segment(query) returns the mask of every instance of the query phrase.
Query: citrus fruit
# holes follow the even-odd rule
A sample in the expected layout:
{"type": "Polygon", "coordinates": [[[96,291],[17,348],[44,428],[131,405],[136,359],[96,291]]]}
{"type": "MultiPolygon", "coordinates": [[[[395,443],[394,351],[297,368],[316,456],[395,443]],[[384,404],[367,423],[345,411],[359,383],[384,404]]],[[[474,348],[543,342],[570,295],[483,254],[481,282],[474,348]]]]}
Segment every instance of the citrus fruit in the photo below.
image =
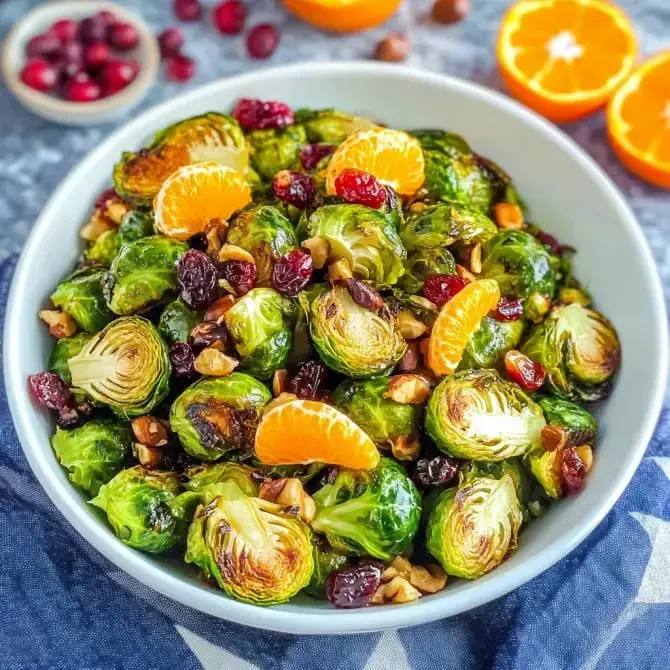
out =
{"type": "Polygon", "coordinates": [[[379,462],[379,453],[373,441],[361,428],[344,414],[328,404],[309,400],[296,400],[276,407],[266,413],[259,426],[255,440],[255,453],[260,462],[269,465],[292,464],[303,464],[318,462],[358,469],[374,468],[379,462]]]}
{"type": "Polygon", "coordinates": [[[602,107],[633,69],[637,51],[637,41],[632,24],[626,14],[614,4],[603,0],[525,0],[512,5],[503,19],[498,37],[497,54],[502,76],[511,93],[523,103],[553,121],[564,122],[576,120],[602,107]]]}
{"type": "Polygon", "coordinates": [[[386,21],[396,10],[403,0],[284,0],[284,4],[288,10],[301,19],[322,29],[337,32],[342,32],[364,30],[378,25],[386,21]]]}
{"type": "Polygon", "coordinates": [[[431,370],[439,375],[450,375],[456,370],[471,335],[478,327],[482,319],[498,304],[500,293],[497,281],[490,279],[476,280],[469,284],[443,305],[433,326],[427,347],[427,363],[431,370]]]}
{"type": "Polygon", "coordinates": [[[385,128],[377,128],[357,131],[347,138],[333,153],[326,170],[326,185],[328,193],[332,195],[336,194],[335,180],[344,169],[352,168],[371,174],[384,184],[391,187],[401,195],[412,195],[422,186],[425,177],[423,152],[419,141],[402,131],[385,128]]]}
{"type": "Polygon", "coordinates": [[[624,165],[643,179],[653,184],[670,189],[670,52],[664,52],[655,56],[642,65],[620,88],[610,102],[607,111],[607,128],[610,141],[615,152],[624,165]]]}
{"type": "Polygon", "coordinates": [[[226,219],[251,201],[251,190],[243,174],[230,167],[211,162],[203,162],[184,166],[176,170],[166,179],[154,201],[156,228],[166,236],[182,240],[186,240],[196,234],[201,233],[212,219],[226,219]]]}

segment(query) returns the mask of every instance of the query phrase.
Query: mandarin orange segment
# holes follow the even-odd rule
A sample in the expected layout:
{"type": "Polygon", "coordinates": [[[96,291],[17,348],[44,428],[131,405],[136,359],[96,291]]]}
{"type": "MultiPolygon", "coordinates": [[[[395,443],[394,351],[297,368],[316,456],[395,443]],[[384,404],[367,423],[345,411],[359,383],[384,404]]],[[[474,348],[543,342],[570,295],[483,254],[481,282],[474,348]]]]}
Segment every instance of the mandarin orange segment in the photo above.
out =
{"type": "Polygon", "coordinates": [[[433,327],[428,341],[427,360],[428,367],[438,375],[448,375],[454,373],[457,368],[469,339],[478,327],[482,319],[498,304],[500,293],[497,281],[490,279],[474,280],[442,306],[433,327]]]}
{"type": "Polygon", "coordinates": [[[633,69],[637,51],[637,42],[631,22],[621,9],[606,0],[524,0],[513,5],[503,19],[497,40],[497,56],[502,76],[511,93],[523,103],[554,121],[573,121],[602,107],[633,69]]]}
{"type": "Polygon", "coordinates": [[[385,22],[396,10],[403,0],[284,0],[284,4],[288,10],[303,20],[322,29],[337,32],[357,31],[371,28],[385,22]]]}
{"type": "Polygon", "coordinates": [[[336,194],[335,179],[345,168],[355,168],[371,174],[384,184],[390,186],[399,194],[409,196],[415,193],[423,184],[425,177],[425,169],[423,152],[419,141],[402,131],[385,128],[375,128],[356,132],[346,139],[333,154],[326,170],[326,186],[329,194],[336,194]]]}
{"type": "Polygon", "coordinates": [[[197,233],[201,233],[212,219],[226,219],[251,201],[251,190],[243,174],[230,167],[211,162],[203,162],[184,166],[172,173],[163,184],[154,202],[155,217],[157,229],[166,236],[182,240],[188,239],[197,233]]]}
{"type": "Polygon", "coordinates": [[[321,402],[306,400],[296,400],[286,404],[280,405],[269,411],[262,420],[257,431],[255,441],[255,453],[260,462],[268,465],[301,464],[319,462],[357,469],[371,469],[378,464],[380,455],[373,441],[361,428],[345,415],[330,405],[321,402]]]}

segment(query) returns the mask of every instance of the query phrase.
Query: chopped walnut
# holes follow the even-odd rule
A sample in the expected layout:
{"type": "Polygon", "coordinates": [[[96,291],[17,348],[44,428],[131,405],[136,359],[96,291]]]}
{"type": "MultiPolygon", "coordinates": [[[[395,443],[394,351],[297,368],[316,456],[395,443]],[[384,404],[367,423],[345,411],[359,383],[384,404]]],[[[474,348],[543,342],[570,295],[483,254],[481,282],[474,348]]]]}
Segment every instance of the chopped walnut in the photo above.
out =
{"type": "Polygon", "coordinates": [[[590,445],[585,444],[574,448],[576,452],[582,461],[584,465],[585,472],[588,473],[592,469],[593,463],[593,451],[590,445]]]}
{"type": "Polygon", "coordinates": [[[420,404],[424,402],[429,398],[431,390],[428,382],[423,376],[416,374],[403,374],[393,376],[390,378],[388,391],[384,392],[384,397],[389,398],[399,403],[406,404],[420,404]]]}
{"type": "Polygon", "coordinates": [[[225,313],[235,304],[235,296],[228,294],[214,301],[208,306],[204,316],[204,321],[214,321],[220,325],[222,324],[225,313]]]}
{"type": "Polygon", "coordinates": [[[315,236],[302,242],[301,247],[309,251],[314,269],[322,269],[327,262],[330,250],[330,244],[326,238],[319,236],[315,236]]]}
{"type": "Polygon", "coordinates": [[[328,279],[331,284],[334,284],[338,282],[353,278],[353,274],[350,265],[346,259],[338,259],[338,260],[331,262],[328,267],[328,279]]]}
{"type": "Polygon", "coordinates": [[[408,310],[402,310],[398,313],[397,320],[400,333],[406,340],[413,340],[418,338],[425,334],[428,329],[426,325],[420,321],[408,310]]]}
{"type": "Polygon", "coordinates": [[[419,343],[415,341],[409,341],[405,353],[398,364],[398,370],[401,372],[412,372],[418,367],[420,358],[419,343]]]}
{"type": "Polygon", "coordinates": [[[494,205],[494,218],[498,227],[502,229],[521,229],[524,225],[523,211],[519,206],[513,203],[501,202],[494,205]]]}
{"type": "Polygon", "coordinates": [[[289,383],[289,375],[288,370],[284,369],[276,370],[273,376],[272,386],[273,394],[276,398],[287,390],[289,383]]]}
{"type": "Polygon", "coordinates": [[[300,480],[296,478],[284,478],[276,480],[265,480],[261,486],[259,496],[264,499],[291,508],[298,508],[298,513],[303,520],[308,523],[313,519],[316,511],[314,500],[305,492],[300,480]]]}
{"type": "Polygon", "coordinates": [[[117,227],[111,220],[101,215],[100,210],[96,209],[91,218],[80,230],[80,236],[85,240],[91,242],[95,241],[104,233],[117,227]]]}
{"type": "Polygon", "coordinates": [[[131,423],[131,427],[134,435],[137,441],[142,444],[151,447],[159,447],[167,444],[168,433],[165,425],[158,419],[150,415],[146,415],[135,418],[131,423]]]}
{"type": "MultiPolygon", "coordinates": [[[[393,559],[389,565],[392,568],[396,571],[396,575],[392,576],[400,576],[406,579],[409,579],[412,567],[411,563],[407,559],[402,556],[398,555],[393,559]]],[[[383,574],[382,581],[389,581],[390,579],[385,579],[383,574]]]]}
{"type": "Polygon", "coordinates": [[[133,444],[132,452],[142,466],[148,469],[156,469],[160,468],[162,464],[163,452],[160,447],[151,447],[138,442],[133,444]]]}
{"type": "Polygon", "coordinates": [[[420,454],[421,449],[421,445],[416,435],[407,435],[405,436],[400,436],[392,440],[391,449],[393,456],[400,461],[413,461],[417,459],[420,454]]]}
{"type": "Polygon", "coordinates": [[[232,261],[231,260],[247,262],[255,265],[255,259],[248,251],[238,246],[230,244],[224,244],[220,249],[218,253],[218,262],[232,261]]]}
{"type": "Polygon", "coordinates": [[[283,392],[268,403],[263,409],[263,417],[273,409],[279,406],[298,400],[297,395],[292,393],[283,392]]]}
{"type": "Polygon", "coordinates": [[[410,584],[425,594],[430,594],[435,593],[441,590],[446,586],[447,580],[447,576],[442,567],[436,564],[429,564],[425,566],[412,566],[409,578],[410,584]]]}
{"type": "Polygon", "coordinates": [[[55,338],[60,339],[74,335],[77,331],[77,327],[75,322],[71,316],[59,310],[42,310],[38,312],[38,316],[49,328],[49,333],[55,338]]]}
{"type": "Polygon", "coordinates": [[[415,601],[421,597],[421,593],[404,578],[399,576],[396,576],[388,582],[380,585],[372,598],[370,602],[374,604],[392,603],[399,604],[415,601]]]}
{"type": "Polygon", "coordinates": [[[207,254],[213,258],[217,257],[220,250],[225,241],[229,227],[228,221],[217,218],[214,218],[209,221],[204,231],[207,242],[207,254]]]}
{"type": "Polygon", "coordinates": [[[455,267],[457,276],[470,282],[476,281],[475,275],[466,268],[461,265],[457,264],[455,267]]]}
{"type": "Polygon", "coordinates": [[[105,203],[104,212],[104,216],[118,226],[121,224],[124,217],[130,210],[127,204],[123,201],[119,199],[112,199],[110,202],[109,200],[105,203]]]}
{"type": "Polygon", "coordinates": [[[235,368],[239,365],[239,361],[212,347],[207,347],[200,352],[196,358],[194,366],[196,371],[207,376],[226,376],[232,373],[235,368]]]}

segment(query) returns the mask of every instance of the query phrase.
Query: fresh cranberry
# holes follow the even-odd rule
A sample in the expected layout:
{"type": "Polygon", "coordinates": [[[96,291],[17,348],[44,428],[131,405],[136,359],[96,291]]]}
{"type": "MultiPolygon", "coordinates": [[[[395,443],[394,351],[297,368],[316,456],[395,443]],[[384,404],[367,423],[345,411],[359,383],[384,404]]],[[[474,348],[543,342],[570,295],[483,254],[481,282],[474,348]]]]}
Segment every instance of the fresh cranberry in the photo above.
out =
{"type": "Polygon", "coordinates": [[[382,308],[384,304],[383,299],[379,293],[372,287],[359,279],[350,278],[345,281],[346,286],[353,300],[360,306],[364,308],[375,312],[382,308]]]}
{"type": "Polygon", "coordinates": [[[194,365],[195,363],[195,356],[191,347],[186,342],[176,342],[171,345],[170,352],[170,357],[172,365],[172,371],[175,377],[183,379],[194,379],[197,375],[194,365]]]}
{"type": "Polygon", "coordinates": [[[183,35],[180,29],[176,27],[170,27],[165,30],[158,36],[158,40],[162,57],[165,58],[171,56],[177,55],[184,43],[183,35]]]}
{"type": "Polygon", "coordinates": [[[78,37],[84,44],[92,44],[90,43],[105,41],[107,30],[107,26],[104,20],[99,17],[99,15],[97,16],[87,17],[80,22],[78,29],[78,37]]]}
{"type": "Polygon", "coordinates": [[[109,28],[108,38],[110,44],[116,51],[126,51],[131,50],[137,47],[140,41],[140,35],[136,27],[130,23],[117,23],[109,28]]]}
{"type": "Polygon", "coordinates": [[[29,58],[48,58],[56,55],[62,43],[54,34],[48,33],[33,36],[28,42],[26,46],[26,56],[29,58]]]}
{"type": "Polygon", "coordinates": [[[108,61],[104,66],[100,74],[100,78],[106,95],[109,95],[123,89],[135,78],[137,70],[133,62],[125,61],[118,59],[114,59],[108,61]]]}
{"type": "Polygon", "coordinates": [[[57,79],[57,72],[48,62],[42,59],[30,59],[23,67],[20,74],[21,81],[28,86],[38,91],[45,92],[51,90],[55,86],[57,79]]]}
{"type": "Polygon", "coordinates": [[[193,249],[189,249],[181,258],[177,270],[177,282],[181,292],[181,297],[188,306],[195,309],[205,307],[217,297],[218,275],[217,270],[212,260],[204,252],[193,249]]]}
{"type": "Polygon", "coordinates": [[[110,11],[106,10],[101,10],[97,15],[98,20],[104,24],[108,29],[117,24],[118,20],[116,16],[110,11]]]}
{"type": "Polygon", "coordinates": [[[234,293],[239,296],[244,295],[254,288],[256,279],[256,268],[255,264],[249,262],[236,260],[230,260],[221,264],[220,269],[220,275],[228,284],[234,293]]]}
{"type": "Polygon", "coordinates": [[[502,296],[499,301],[497,306],[491,313],[492,318],[496,320],[505,322],[519,320],[523,315],[523,305],[521,300],[516,298],[506,296],[502,296]]]}
{"type": "Polygon", "coordinates": [[[62,43],[68,42],[74,40],[77,36],[78,28],[78,24],[76,21],[68,19],[61,19],[53,23],[49,31],[52,34],[62,43]]]}
{"type": "Polygon", "coordinates": [[[326,595],[331,604],[337,608],[357,608],[367,606],[377,590],[381,582],[382,572],[382,566],[375,563],[365,563],[360,565],[344,568],[331,572],[326,581],[326,595]]]}
{"type": "Polygon", "coordinates": [[[65,83],[70,78],[74,76],[78,73],[84,71],[83,56],[84,48],[81,42],[75,41],[71,41],[63,44],[55,57],[51,59],[51,63],[54,68],[59,74],[61,83],[65,83]]]}
{"type": "Polygon", "coordinates": [[[243,29],[247,11],[244,3],[237,0],[227,0],[219,4],[214,8],[212,17],[214,25],[222,34],[231,35],[237,35],[241,33],[243,29]]]}
{"type": "Polygon", "coordinates": [[[179,54],[167,59],[167,75],[170,80],[177,82],[184,82],[189,80],[195,75],[196,67],[195,61],[189,57],[179,54]]]}
{"type": "Polygon", "coordinates": [[[101,97],[101,87],[84,72],[80,72],[70,79],[66,85],[65,94],[66,99],[73,102],[82,103],[91,102],[97,100],[101,97]]]}
{"type": "Polygon", "coordinates": [[[267,23],[255,25],[249,32],[246,41],[247,50],[250,57],[254,59],[267,59],[273,54],[277,47],[279,42],[279,30],[272,24],[267,23]]]}
{"type": "Polygon", "coordinates": [[[426,458],[418,460],[413,475],[413,479],[419,488],[424,489],[431,487],[445,487],[451,484],[459,470],[459,463],[454,459],[444,456],[437,456],[430,459],[426,458]]]}
{"type": "Polygon", "coordinates": [[[203,321],[195,326],[191,331],[189,335],[189,343],[195,351],[200,351],[207,347],[213,347],[223,351],[228,340],[228,332],[225,326],[214,321],[203,321]]]}
{"type": "Polygon", "coordinates": [[[372,175],[360,170],[352,168],[346,168],[339,174],[335,180],[335,187],[336,193],[346,201],[350,203],[364,205],[375,209],[379,209],[385,204],[387,197],[387,193],[385,187],[372,175]]]}
{"type": "Polygon", "coordinates": [[[96,70],[102,67],[107,61],[110,55],[110,50],[108,45],[103,42],[98,42],[90,44],[86,47],[84,59],[87,67],[90,69],[96,70]]]}
{"type": "Polygon", "coordinates": [[[311,144],[306,146],[302,149],[300,157],[302,167],[306,170],[310,171],[314,170],[323,158],[332,154],[335,149],[335,145],[321,144],[311,144]]]}
{"type": "Polygon", "coordinates": [[[560,451],[558,456],[559,466],[559,477],[564,495],[570,495],[580,492],[583,488],[585,483],[586,471],[585,465],[575,448],[569,447],[560,451]]]}
{"type": "Polygon", "coordinates": [[[281,129],[294,123],[294,114],[290,107],[283,103],[275,101],[264,101],[255,99],[241,98],[233,111],[233,115],[243,129],[248,131],[260,129],[273,128],[281,129]]]}
{"type": "Polygon", "coordinates": [[[52,410],[59,410],[72,404],[72,394],[63,380],[56,374],[48,372],[41,372],[28,377],[29,388],[38,401],[45,407],[52,410]]]}
{"type": "Polygon", "coordinates": [[[462,278],[456,276],[446,275],[429,275],[425,280],[422,292],[423,296],[439,307],[446,303],[465,287],[469,282],[462,278]]]}
{"type": "Polygon", "coordinates": [[[302,249],[295,249],[290,251],[278,259],[274,265],[271,278],[272,285],[276,290],[284,295],[291,297],[296,297],[309,281],[311,277],[313,269],[313,263],[311,255],[302,249]]]}
{"type": "Polygon", "coordinates": [[[327,377],[327,368],[321,361],[315,360],[310,360],[299,365],[298,369],[289,384],[289,391],[295,394],[301,399],[306,399],[313,400],[321,398],[320,389],[327,377]]]}
{"type": "Polygon", "coordinates": [[[313,200],[316,192],[316,185],[314,179],[310,176],[295,171],[283,170],[276,174],[273,181],[273,186],[274,194],[281,200],[301,209],[307,208],[313,200]]]}
{"type": "Polygon", "coordinates": [[[544,368],[541,363],[533,361],[525,355],[516,350],[510,350],[505,355],[504,360],[506,371],[509,377],[523,388],[530,391],[534,391],[540,388],[545,380],[546,373],[544,368]]]}
{"type": "Polygon", "coordinates": [[[173,10],[176,17],[182,21],[194,21],[200,18],[202,14],[202,7],[200,4],[199,0],[173,0],[173,10]]]}

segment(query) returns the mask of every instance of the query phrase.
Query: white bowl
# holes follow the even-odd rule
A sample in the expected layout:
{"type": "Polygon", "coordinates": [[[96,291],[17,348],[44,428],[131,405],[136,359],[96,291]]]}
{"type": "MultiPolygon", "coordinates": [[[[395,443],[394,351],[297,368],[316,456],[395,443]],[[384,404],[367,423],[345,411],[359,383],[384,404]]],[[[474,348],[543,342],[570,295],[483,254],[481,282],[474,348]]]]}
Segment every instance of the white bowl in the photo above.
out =
{"type": "Polygon", "coordinates": [[[2,75],[6,85],[24,106],[40,116],[49,120],[68,125],[89,125],[111,120],[139,102],[144,96],[155,79],[160,62],[160,53],[157,40],[146,24],[136,15],[121,6],[111,2],[93,1],[82,2],[76,1],[50,2],[37,7],[25,15],[12,29],[4,41],[2,49],[2,75]],[[34,36],[45,31],[57,20],[65,18],[78,20],[104,10],[111,11],[119,20],[134,25],[140,36],[140,42],[137,48],[126,53],[124,57],[136,60],[141,68],[136,78],[121,91],[107,98],[88,103],[78,103],[67,101],[50,94],[37,91],[24,84],[20,79],[20,71],[26,60],[25,49],[27,42],[34,36]]]}
{"type": "Polygon", "coordinates": [[[390,65],[370,63],[314,63],[267,70],[215,82],[156,107],[112,135],[73,170],[47,204],[24,249],[15,274],[6,315],[4,363],[10,407],[27,460],[50,497],[76,529],[115,564],[149,586],[194,608],[237,623],[292,633],[351,633],[413,625],[457,614],[497,598],[546,570],[579,544],[604,517],[625,489],[641,459],[660,410],[668,366],[668,335],[661,289],[650,251],[627,203],[597,165],[565,135],[531,112],[500,95],[467,82],[390,65]],[[44,369],[53,342],[35,315],[57,282],[70,270],[80,250],[78,232],[97,194],[109,185],[112,168],[123,150],[136,149],[156,131],[177,120],[212,110],[229,110],[239,96],[282,100],[293,106],[329,107],[367,114],[400,128],[439,127],[463,134],[479,152],[499,162],[511,174],[530,206],[533,219],[563,242],[578,248],[574,270],[593,292],[598,307],[616,324],[623,346],[623,365],[613,393],[600,409],[601,434],[594,467],[584,492],[556,505],[522,534],[518,551],[493,572],[475,582],[454,581],[445,591],[410,604],[344,611],[308,599],[275,608],[262,608],[230,600],[218,591],[201,584],[189,568],[150,557],[123,545],[71,486],[51,451],[49,440],[53,426],[47,414],[32,402],[26,390],[26,376],[44,369]]]}

